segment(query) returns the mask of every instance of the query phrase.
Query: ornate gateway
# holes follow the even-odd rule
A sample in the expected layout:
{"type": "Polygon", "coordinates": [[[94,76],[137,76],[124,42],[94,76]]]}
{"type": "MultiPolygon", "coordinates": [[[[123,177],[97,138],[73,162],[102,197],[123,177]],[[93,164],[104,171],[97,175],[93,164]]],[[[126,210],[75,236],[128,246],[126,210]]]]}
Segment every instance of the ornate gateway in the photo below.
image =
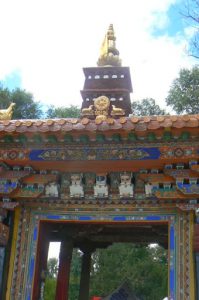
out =
{"type": "Polygon", "coordinates": [[[37,120],[9,120],[12,113],[5,119],[6,112],[0,112],[1,119],[0,124],[0,263],[0,298],[8,300],[38,300],[42,298],[44,279],[47,263],[49,241],[61,241],[60,260],[56,293],[56,300],[68,300],[68,290],[71,255],[74,246],[83,250],[84,277],[80,283],[80,300],[88,300],[89,280],[89,260],[93,251],[97,248],[104,248],[115,242],[153,243],[157,242],[168,249],[168,272],[169,276],[168,293],[169,300],[195,300],[198,294],[199,246],[199,231],[197,214],[199,209],[199,115],[169,116],[135,116],[131,110],[130,95],[132,88],[129,68],[120,66],[119,52],[115,46],[115,34],[111,25],[105,38],[98,63],[98,67],[84,68],[85,84],[81,93],[83,100],[80,118],[37,120]]]}

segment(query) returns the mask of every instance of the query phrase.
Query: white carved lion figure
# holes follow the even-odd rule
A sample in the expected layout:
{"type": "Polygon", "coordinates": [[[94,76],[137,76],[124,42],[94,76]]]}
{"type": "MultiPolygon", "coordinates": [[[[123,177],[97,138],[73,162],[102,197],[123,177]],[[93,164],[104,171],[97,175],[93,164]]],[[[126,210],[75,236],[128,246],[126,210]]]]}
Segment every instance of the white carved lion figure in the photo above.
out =
{"type": "Polygon", "coordinates": [[[70,193],[70,197],[84,197],[84,192],[82,182],[82,174],[73,174],[71,177],[70,193]]]}
{"type": "Polygon", "coordinates": [[[131,184],[132,175],[127,173],[123,174],[120,175],[121,181],[121,182],[119,186],[119,191],[121,199],[123,197],[133,197],[134,193],[134,187],[132,183],[131,184]]]}
{"type": "Polygon", "coordinates": [[[56,182],[52,182],[47,185],[46,186],[45,191],[45,195],[49,197],[51,196],[54,197],[58,197],[59,194],[58,189],[58,184],[56,182]]]}
{"type": "Polygon", "coordinates": [[[153,191],[153,185],[147,182],[146,184],[145,182],[145,193],[147,197],[151,196],[153,191]]]}
{"type": "Polygon", "coordinates": [[[96,183],[94,187],[94,196],[96,197],[100,197],[105,198],[103,197],[108,197],[108,186],[106,181],[107,181],[106,175],[97,175],[96,178],[96,183]]]}

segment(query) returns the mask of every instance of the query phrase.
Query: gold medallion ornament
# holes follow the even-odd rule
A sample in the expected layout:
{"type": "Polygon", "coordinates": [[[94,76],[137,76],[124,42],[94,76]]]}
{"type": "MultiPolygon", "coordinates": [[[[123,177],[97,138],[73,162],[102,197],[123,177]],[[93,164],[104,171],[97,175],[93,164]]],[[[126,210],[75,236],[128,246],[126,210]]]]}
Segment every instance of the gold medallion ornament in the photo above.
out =
{"type": "Polygon", "coordinates": [[[96,116],[96,120],[101,121],[105,121],[110,115],[114,117],[124,116],[125,114],[125,113],[124,109],[116,107],[115,105],[111,105],[110,101],[109,98],[103,95],[99,97],[94,99],[93,100],[94,105],[90,105],[88,108],[83,108],[82,111],[82,115],[83,117],[96,116]],[[111,106],[111,110],[110,107],[110,105],[111,106]]]}
{"type": "Polygon", "coordinates": [[[103,121],[107,119],[108,114],[110,105],[110,101],[108,97],[104,96],[101,96],[95,99],[94,100],[95,113],[96,117],[97,120],[101,120],[103,121]]]}
{"type": "Polygon", "coordinates": [[[108,97],[104,96],[100,96],[100,97],[94,99],[94,105],[96,109],[96,111],[103,112],[101,111],[106,112],[107,112],[109,108],[110,104],[110,101],[108,97]]]}

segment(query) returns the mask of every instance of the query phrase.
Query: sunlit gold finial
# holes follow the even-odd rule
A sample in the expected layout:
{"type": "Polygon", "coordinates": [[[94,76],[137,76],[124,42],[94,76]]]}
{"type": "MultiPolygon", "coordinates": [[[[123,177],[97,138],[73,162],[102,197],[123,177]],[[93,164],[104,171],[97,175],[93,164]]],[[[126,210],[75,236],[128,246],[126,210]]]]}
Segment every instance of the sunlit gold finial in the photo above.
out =
{"type": "Polygon", "coordinates": [[[0,120],[11,120],[12,118],[14,108],[15,104],[16,103],[11,103],[7,109],[0,109],[0,120]]]}
{"type": "Polygon", "coordinates": [[[121,61],[119,57],[119,52],[116,48],[116,42],[115,44],[116,38],[114,32],[113,26],[114,25],[110,24],[109,28],[102,44],[100,51],[100,56],[97,63],[98,66],[121,66],[121,61]]]}

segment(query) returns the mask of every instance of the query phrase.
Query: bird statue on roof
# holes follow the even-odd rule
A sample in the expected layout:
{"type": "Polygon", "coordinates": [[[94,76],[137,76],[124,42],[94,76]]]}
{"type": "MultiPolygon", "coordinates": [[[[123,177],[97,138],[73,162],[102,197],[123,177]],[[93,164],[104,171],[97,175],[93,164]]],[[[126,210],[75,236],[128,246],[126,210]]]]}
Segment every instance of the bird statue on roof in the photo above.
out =
{"type": "Polygon", "coordinates": [[[100,50],[100,56],[97,63],[98,66],[121,66],[121,61],[119,57],[119,52],[116,48],[116,42],[115,44],[116,39],[114,31],[113,26],[111,23],[106,34],[100,50]]]}
{"type": "Polygon", "coordinates": [[[0,112],[0,120],[11,120],[13,114],[15,103],[11,103],[7,109],[1,109],[0,112]]]}

